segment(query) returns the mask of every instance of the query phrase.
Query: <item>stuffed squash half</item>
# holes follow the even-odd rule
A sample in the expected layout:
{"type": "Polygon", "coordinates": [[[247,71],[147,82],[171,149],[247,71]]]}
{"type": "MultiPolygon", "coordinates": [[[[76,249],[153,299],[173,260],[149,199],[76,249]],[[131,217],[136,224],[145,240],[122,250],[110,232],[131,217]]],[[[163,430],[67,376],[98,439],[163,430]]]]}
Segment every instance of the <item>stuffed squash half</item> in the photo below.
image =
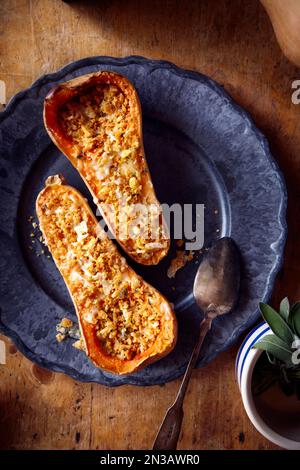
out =
{"type": "Polygon", "coordinates": [[[44,109],[44,118],[45,126],[52,140],[67,157],[78,171],[88,187],[111,232],[129,256],[139,263],[147,265],[157,264],[167,253],[170,245],[168,231],[163,218],[161,207],[156,197],[146,161],[143,144],[141,109],[139,99],[136,91],[127,78],[112,72],[103,71],[96,73],[82,76],[61,84],[49,93],[45,100],[44,109]]]}
{"type": "Polygon", "coordinates": [[[82,195],[72,187],[65,185],[62,177],[58,175],[47,178],[46,185],[37,197],[36,208],[41,230],[46,243],[67,286],[75,307],[79,322],[84,350],[95,365],[105,370],[119,374],[130,373],[168,354],[176,344],[177,330],[176,318],[168,301],[155,289],[148,284],[130,268],[113,243],[102,229],[82,195]]]}

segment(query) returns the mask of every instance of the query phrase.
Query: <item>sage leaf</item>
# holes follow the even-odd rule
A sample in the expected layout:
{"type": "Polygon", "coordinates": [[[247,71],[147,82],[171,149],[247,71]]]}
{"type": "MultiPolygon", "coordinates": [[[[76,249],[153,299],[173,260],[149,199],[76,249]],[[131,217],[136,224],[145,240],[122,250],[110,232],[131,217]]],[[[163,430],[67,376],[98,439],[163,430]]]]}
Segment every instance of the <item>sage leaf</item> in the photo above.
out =
{"type": "Polygon", "coordinates": [[[292,330],[281,316],[273,308],[266,304],[262,303],[259,304],[262,315],[264,319],[269,325],[274,334],[284,342],[288,345],[292,344],[294,340],[294,335],[292,330]]]}
{"type": "Polygon", "coordinates": [[[300,302],[297,302],[292,308],[289,315],[289,322],[297,335],[300,339],[300,302]]]}
{"type": "Polygon", "coordinates": [[[257,342],[253,347],[254,349],[258,349],[266,351],[271,354],[278,359],[288,365],[292,364],[291,363],[291,354],[292,356],[291,350],[287,344],[282,340],[276,336],[272,334],[267,335],[257,342]]]}
{"type": "Polygon", "coordinates": [[[278,365],[277,359],[273,356],[267,351],[265,351],[269,362],[270,364],[275,366],[278,365]]]}
{"type": "Polygon", "coordinates": [[[300,339],[300,312],[296,315],[294,315],[293,320],[293,325],[295,332],[300,339]]]}
{"type": "Polygon", "coordinates": [[[280,308],[279,313],[284,320],[287,321],[289,321],[288,320],[290,309],[289,301],[287,297],[286,297],[281,301],[280,306],[280,308]]]}

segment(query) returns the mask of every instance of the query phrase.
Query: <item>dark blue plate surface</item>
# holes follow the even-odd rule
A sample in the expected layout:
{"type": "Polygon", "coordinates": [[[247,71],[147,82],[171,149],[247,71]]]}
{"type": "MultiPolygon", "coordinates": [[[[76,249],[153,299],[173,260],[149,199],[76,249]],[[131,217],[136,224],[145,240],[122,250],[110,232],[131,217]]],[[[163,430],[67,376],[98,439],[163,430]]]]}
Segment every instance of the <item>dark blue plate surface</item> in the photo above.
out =
{"type": "Polygon", "coordinates": [[[190,299],[193,280],[201,254],[179,271],[174,281],[167,278],[166,272],[175,250],[173,245],[170,255],[156,267],[142,267],[131,263],[137,271],[169,298],[175,304],[179,323],[179,334],[177,346],[169,356],[133,375],[120,377],[105,373],[93,366],[83,353],[73,348],[71,339],[59,344],[55,340],[55,325],[65,315],[75,318],[74,311],[64,283],[50,258],[45,255],[37,256],[42,248],[37,237],[33,245],[31,237],[32,227],[28,219],[34,212],[35,199],[47,176],[58,172],[63,173],[69,182],[90,198],[88,191],[75,170],[50,141],[43,125],[42,114],[44,97],[53,85],[80,75],[103,69],[116,71],[128,77],[137,89],[142,105],[145,149],[155,188],[161,202],[205,203],[205,245],[209,246],[214,239],[226,235],[234,238],[241,250],[243,266],[241,297],[236,310],[227,316],[216,320],[199,360],[199,365],[205,364],[231,345],[245,329],[252,325],[258,317],[258,301],[267,301],[271,293],[275,276],[281,264],[286,235],[285,215],[287,198],[284,180],[271,154],[266,140],[246,113],[212,80],[200,74],[183,70],[167,62],[152,61],[137,57],[118,59],[103,57],[93,57],[70,64],[56,73],[42,77],[29,88],[15,96],[0,117],[0,139],[1,143],[0,180],[1,230],[0,234],[1,302],[0,329],[14,341],[20,351],[31,360],[52,370],[66,373],[78,380],[93,381],[112,386],[128,383],[140,385],[160,384],[174,379],[182,374],[194,344],[201,315],[197,307],[190,299]],[[185,311],[177,307],[186,303],[185,311]]]}

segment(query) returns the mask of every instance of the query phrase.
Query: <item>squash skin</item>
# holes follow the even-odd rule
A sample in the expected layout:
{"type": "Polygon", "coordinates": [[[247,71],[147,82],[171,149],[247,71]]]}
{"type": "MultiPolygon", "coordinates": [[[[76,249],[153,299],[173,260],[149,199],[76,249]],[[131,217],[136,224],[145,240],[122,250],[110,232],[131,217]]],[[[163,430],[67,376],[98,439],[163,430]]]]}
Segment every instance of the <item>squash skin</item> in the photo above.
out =
{"type": "Polygon", "coordinates": [[[300,68],[300,2],[297,0],[260,0],[269,16],[278,42],[285,56],[293,63],[300,68]]]}
{"type": "Polygon", "coordinates": [[[125,240],[120,239],[117,235],[117,231],[109,212],[105,207],[105,205],[98,201],[98,196],[92,186],[80,170],[77,155],[78,152],[71,141],[64,133],[61,127],[59,120],[60,111],[61,107],[75,96],[81,95],[87,89],[99,85],[110,85],[117,86],[130,102],[130,113],[136,123],[137,133],[137,137],[139,141],[139,152],[142,163],[140,174],[142,182],[142,202],[148,206],[154,204],[161,210],[160,205],[157,198],[152,184],[148,166],[146,161],[142,135],[142,127],[141,108],[139,98],[135,89],[128,79],[114,72],[101,71],[96,73],[81,76],[67,82],[61,84],[49,92],[45,99],[44,106],[44,121],[45,127],[50,137],[54,143],[65,155],[79,172],[85,183],[89,189],[98,208],[109,228],[111,232],[127,254],[135,261],[141,264],[148,265],[155,265],[168,254],[170,243],[168,228],[161,213],[161,219],[162,235],[158,241],[162,243],[163,247],[154,249],[148,253],[140,253],[137,246],[130,250],[125,240]],[[142,167],[147,169],[147,172],[142,171],[142,167]]]}
{"type": "MultiPolygon", "coordinates": [[[[80,328],[86,354],[93,363],[98,367],[109,372],[114,373],[119,375],[133,373],[151,363],[160,359],[169,353],[175,346],[177,339],[177,322],[176,317],[171,306],[165,297],[161,295],[158,291],[148,284],[127,265],[126,268],[130,276],[138,278],[143,285],[148,287],[152,292],[157,294],[163,307],[162,328],[155,341],[147,350],[130,360],[122,360],[117,357],[110,355],[102,348],[98,337],[97,337],[95,325],[84,320],[79,307],[73,295],[71,285],[64,276],[61,269],[60,261],[53,256],[56,265],[62,275],[74,304],[80,328]]],[[[36,211],[45,241],[51,252],[51,247],[49,241],[47,226],[44,219],[42,208],[46,201],[54,197],[58,191],[63,187],[66,192],[79,200],[81,209],[87,212],[92,219],[94,225],[99,231],[100,237],[106,237],[109,244],[109,250],[116,256],[121,256],[118,252],[113,242],[108,239],[103,229],[99,226],[98,222],[83,196],[74,188],[66,185],[62,177],[55,176],[46,186],[39,194],[36,203],[36,211]]]]}

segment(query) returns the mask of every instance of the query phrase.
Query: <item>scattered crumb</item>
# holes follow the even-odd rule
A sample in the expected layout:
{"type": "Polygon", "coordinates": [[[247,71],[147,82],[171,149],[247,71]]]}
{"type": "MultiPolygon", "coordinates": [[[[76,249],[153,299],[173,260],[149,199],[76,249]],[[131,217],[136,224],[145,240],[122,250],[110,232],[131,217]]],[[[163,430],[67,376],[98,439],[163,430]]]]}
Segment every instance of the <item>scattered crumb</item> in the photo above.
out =
{"type": "MultiPolygon", "coordinates": [[[[39,225],[34,220],[33,222],[34,218],[33,216],[29,216],[27,220],[30,222],[34,230],[30,233],[31,243],[34,244],[36,243],[36,239],[41,243],[47,246],[42,234],[41,233],[39,229],[39,225]]],[[[45,251],[44,249],[40,249],[42,250],[38,253],[36,253],[37,258],[38,257],[42,255],[45,255],[45,251]]],[[[30,245],[29,248],[31,250],[33,249],[30,245]]],[[[47,255],[48,258],[51,258],[49,257],[51,256],[47,255]]]]}
{"type": "Polygon", "coordinates": [[[180,239],[182,240],[178,240],[177,239],[176,244],[178,247],[182,247],[184,243],[184,240],[180,239]]]}
{"type": "Polygon", "coordinates": [[[184,266],[186,262],[185,259],[185,252],[183,251],[177,251],[176,254],[175,258],[172,258],[170,267],[168,268],[167,275],[170,278],[174,278],[176,274],[177,271],[184,266]]]}
{"type": "Polygon", "coordinates": [[[68,337],[72,338],[77,340],[80,339],[80,331],[78,325],[76,324],[71,320],[65,317],[61,320],[59,324],[56,325],[56,330],[58,333],[56,336],[57,341],[60,342],[64,340],[68,337]]]}
{"type": "Polygon", "coordinates": [[[189,251],[189,253],[188,253],[184,251],[176,251],[176,257],[171,260],[171,264],[167,272],[167,276],[170,278],[174,278],[178,270],[185,266],[185,264],[193,259],[194,253],[193,251],[189,251]]]}
{"type": "Polygon", "coordinates": [[[65,328],[69,328],[73,326],[73,321],[67,318],[63,318],[60,323],[60,326],[65,328]]]}
{"type": "Polygon", "coordinates": [[[78,340],[71,345],[76,349],[83,351],[85,351],[84,341],[81,339],[78,340]]]}
{"type": "Polygon", "coordinates": [[[56,336],[56,340],[59,342],[62,342],[65,338],[66,336],[60,333],[59,332],[56,336]]]}
{"type": "Polygon", "coordinates": [[[219,213],[218,209],[215,209],[214,212],[215,215],[219,214],[219,213]]]}
{"type": "Polygon", "coordinates": [[[216,228],[216,233],[219,233],[220,231],[219,227],[217,230],[216,228]]]}

